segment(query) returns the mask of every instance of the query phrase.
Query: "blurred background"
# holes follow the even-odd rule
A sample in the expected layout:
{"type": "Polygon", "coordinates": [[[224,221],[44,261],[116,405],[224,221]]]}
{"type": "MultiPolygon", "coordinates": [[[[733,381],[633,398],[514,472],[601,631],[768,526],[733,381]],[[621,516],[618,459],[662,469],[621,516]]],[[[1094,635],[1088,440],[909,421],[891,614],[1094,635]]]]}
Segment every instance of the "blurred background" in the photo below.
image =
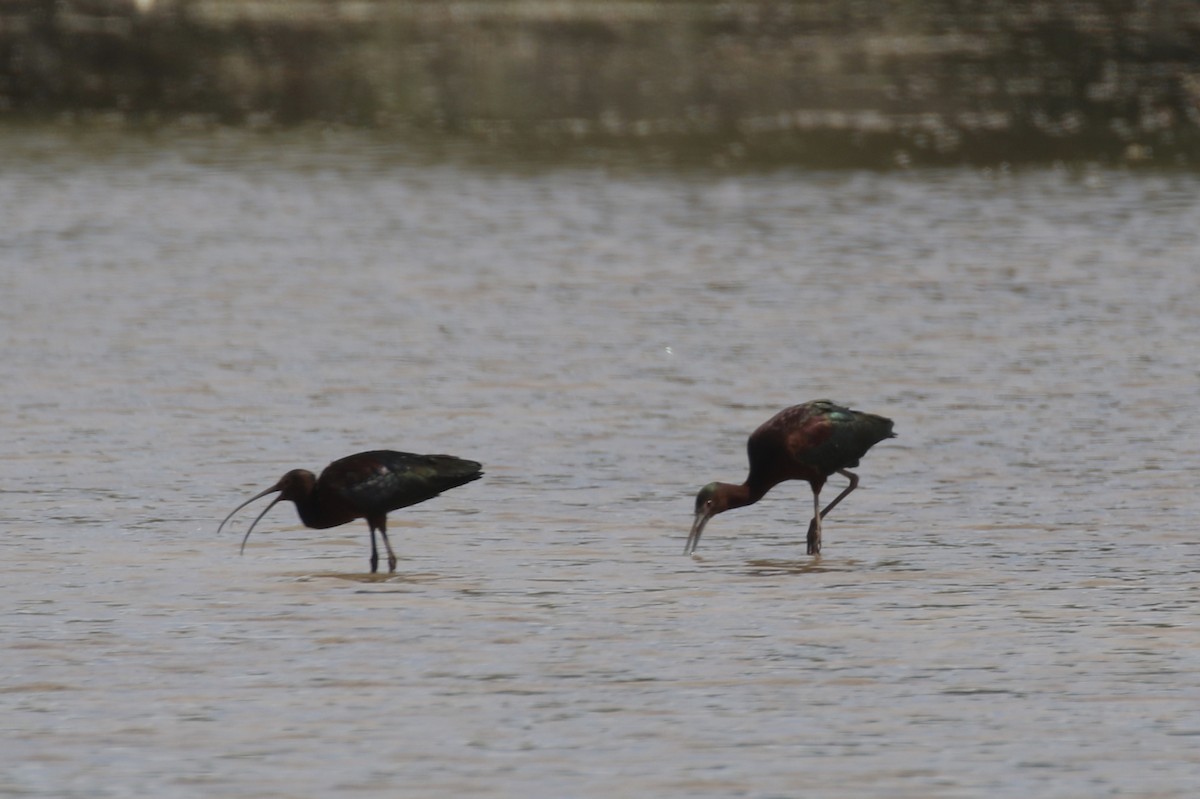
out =
{"type": "Polygon", "coordinates": [[[1187,0],[1076,2],[1045,0],[1003,2],[804,0],[727,3],[702,0],[475,0],[9,0],[0,7],[0,108],[8,118],[113,119],[132,125],[234,125],[269,127],[319,123],[371,129],[408,140],[446,135],[490,149],[544,157],[580,156],[593,147],[615,147],[669,160],[878,167],[915,164],[1022,162],[1086,159],[1107,162],[1195,163],[1200,154],[1200,8],[1187,0]]]}

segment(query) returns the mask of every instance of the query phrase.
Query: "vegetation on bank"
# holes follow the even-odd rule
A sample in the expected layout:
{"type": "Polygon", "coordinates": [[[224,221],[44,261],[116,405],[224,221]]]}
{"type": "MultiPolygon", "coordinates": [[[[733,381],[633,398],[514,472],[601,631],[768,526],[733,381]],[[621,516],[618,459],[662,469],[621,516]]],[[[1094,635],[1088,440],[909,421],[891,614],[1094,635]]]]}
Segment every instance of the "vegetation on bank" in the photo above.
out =
{"type": "Polygon", "coordinates": [[[12,119],[112,116],[140,125],[199,118],[221,124],[272,127],[324,122],[563,154],[584,146],[654,147],[681,157],[834,166],[1091,160],[1200,163],[1200,5],[1182,0],[1071,2],[1049,0],[964,4],[948,1],[795,0],[736,3],[671,0],[476,0],[9,0],[0,7],[0,113],[12,119]]]}

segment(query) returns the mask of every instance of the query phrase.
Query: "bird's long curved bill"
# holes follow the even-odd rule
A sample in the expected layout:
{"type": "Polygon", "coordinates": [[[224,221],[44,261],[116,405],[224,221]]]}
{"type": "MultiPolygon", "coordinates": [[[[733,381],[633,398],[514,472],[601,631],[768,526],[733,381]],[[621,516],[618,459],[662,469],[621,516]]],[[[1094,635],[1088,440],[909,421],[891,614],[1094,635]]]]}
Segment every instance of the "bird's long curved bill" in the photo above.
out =
{"type": "MultiPolygon", "coordinates": [[[[226,523],[240,510],[255,501],[263,497],[280,490],[279,486],[275,485],[252,497],[242,503],[227,515],[218,528],[218,535],[226,523]]],[[[249,527],[242,541],[240,551],[244,553],[245,544],[248,539],[251,532],[257,524],[275,504],[279,502],[282,497],[276,497],[256,518],[249,527]]]]}
{"type": "Polygon", "coordinates": [[[704,528],[711,516],[702,512],[696,514],[684,551],[685,556],[694,553],[702,534],[704,528]]]}

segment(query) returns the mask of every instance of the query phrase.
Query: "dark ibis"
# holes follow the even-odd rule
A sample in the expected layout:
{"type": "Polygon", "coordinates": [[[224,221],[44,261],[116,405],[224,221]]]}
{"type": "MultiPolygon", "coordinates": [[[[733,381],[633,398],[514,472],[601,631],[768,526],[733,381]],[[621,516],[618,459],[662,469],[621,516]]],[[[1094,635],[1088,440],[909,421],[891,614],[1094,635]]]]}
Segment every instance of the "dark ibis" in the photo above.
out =
{"type": "Polygon", "coordinates": [[[295,503],[300,519],[305,526],[315,529],[327,529],[365,517],[371,532],[370,572],[376,573],[379,560],[375,536],[378,530],[387,551],[389,572],[396,571],[397,559],[387,537],[385,516],[388,512],[423,502],[451,489],[482,477],[481,464],[447,455],[425,455],[383,450],[355,454],[330,463],[318,477],[308,470],[296,469],[288,472],[273,486],[245,501],[231,512],[219,526],[218,533],[235,513],[259,498],[278,491],[275,498],[254,521],[243,538],[241,552],[253,528],[275,504],[286,499],[295,503]]]}
{"type": "Polygon", "coordinates": [[[683,553],[692,554],[709,519],[722,512],[756,503],[775,485],[788,480],[806,480],[813,489],[814,513],[807,535],[807,554],[820,554],[822,519],[858,485],[858,477],[846,469],[856,466],[871,447],[887,438],[894,437],[892,420],[876,415],[848,409],[827,400],[817,400],[786,408],[761,425],[748,439],[749,475],[742,485],[714,482],[704,486],[696,496],[694,522],[683,553]],[[824,510],[820,509],[819,495],[828,477],[836,472],[847,478],[850,484],[824,510]]]}

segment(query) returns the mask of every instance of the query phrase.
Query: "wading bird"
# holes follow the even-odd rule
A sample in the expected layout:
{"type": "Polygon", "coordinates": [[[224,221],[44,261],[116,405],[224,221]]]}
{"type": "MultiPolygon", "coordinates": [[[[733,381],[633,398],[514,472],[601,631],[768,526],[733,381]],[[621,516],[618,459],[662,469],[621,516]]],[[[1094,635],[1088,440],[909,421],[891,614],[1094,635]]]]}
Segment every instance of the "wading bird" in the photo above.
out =
{"type": "Polygon", "coordinates": [[[365,517],[371,532],[370,572],[377,572],[379,560],[375,537],[376,529],[380,533],[388,555],[389,572],[395,572],[397,560],[386,534],[386,516],[388,512],[426,501],[447,490],[481,478],[481,464],[447,455],[427,455],[381,450],[355,454],[330,463],[317,478],[312,472],[302,469],[290,470],[276,484],[239,505],[219,524],[218,533],[235,513],[259,498],[278,491],[277,496],[251,524],[242,542],[241,551],[255,526],[276,503],[285,500],[294,502],[302,523],[309,528],[326,529],[365,517]]]}
{"type": "Polygon", "coordinates": [[[858,485],[858,477],[846,469],[858,466],[860,460],[873,445],[894,435],[891,419],[846,408],[827,400],[816,400],[784,409],[759,427],[748,439],[749,473],[743,485],[714,482],[703,487],[696,496],[694,522],[683,554],[693,553],[710,518],[727,510],[753,504],[758,501],[775,485],[788,480],[805,480],[811,485],[814,498],[814,515],[807,534],[807,554],[819,554],[821,546],[821,520],[858,485]],[[849,479],[849,486],[821,511],[819,494],[828,477],[836,472],[849,479]]]}

